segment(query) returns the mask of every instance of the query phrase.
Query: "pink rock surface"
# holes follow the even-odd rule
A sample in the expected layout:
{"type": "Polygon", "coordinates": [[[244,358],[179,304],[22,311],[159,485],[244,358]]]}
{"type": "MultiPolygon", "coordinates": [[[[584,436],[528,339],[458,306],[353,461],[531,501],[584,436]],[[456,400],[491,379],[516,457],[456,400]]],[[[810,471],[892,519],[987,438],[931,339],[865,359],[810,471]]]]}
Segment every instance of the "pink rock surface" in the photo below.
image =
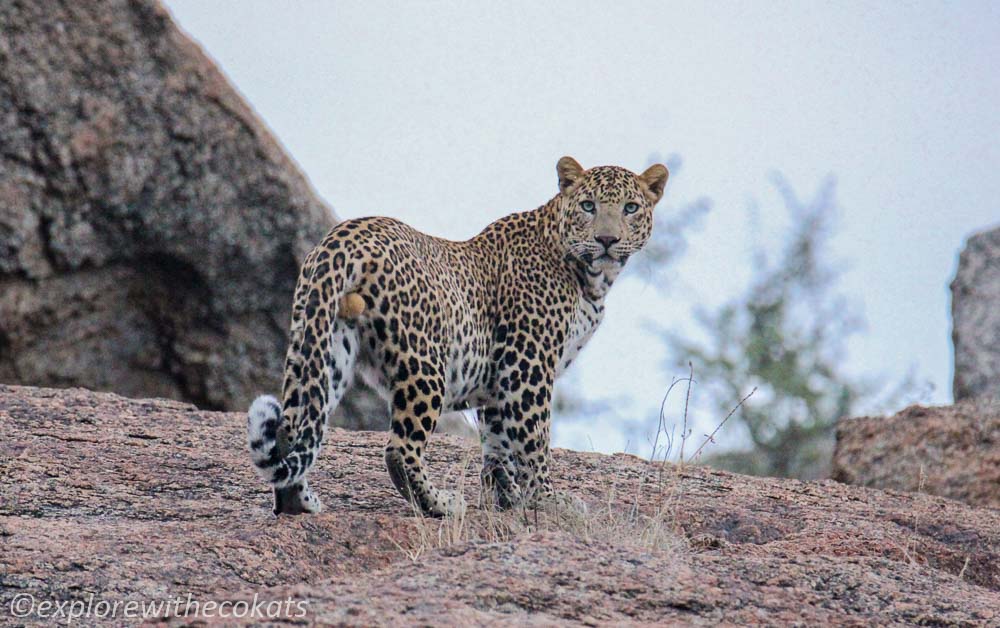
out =
{"type": "MultiPolygon", "coordinates": [[[[519,529],[494,539],[474,537],[453,543],[421,543],[420,531],[446,531],[448,522],[418,520],[391,486],[382,462],[383,434],[333,430],[311,479],[326,507],[320,515],[277,519],[269,513],[269,492],[255,476],[244,452],[244,415],[200,411],[172,400],[130,400],[107,393],[0,386],[0,622],[49,623],[38,617],[12,618],[11,602],[19,595],[41,600],[157,600],[192,597],[202,602],[302,601],[277,621],[313,621],[347,625],[616,624],[850,624],[921,623],[998,625],[1000,614],[1000,513],[925,494],[886,492],[835,483],[746,477],[699,467],[667,467],[658,481],[659,466],[628,455],[611,456],[555,450],[555,474],[560,488],[573,490],[590,504],[592,512],[628,512],[631,503],[648,516],[664,503],[675,542],[657,550],[640,543],[629,526],[596,535],[525,513],[519,529]]],[[[433,440],[427,455],[437,479],[468,465],[467,499],[476,504],[475,445],[441,435],[433,440]]],[[[493,515],[472,508],[467,525],[481,525],[493,515]]]]}
{"type": "Polygon", "coordinates": [[[918,491],[959,500],[975,506],[1000,509],[1000,401],[965,401],[953,406],[932,407],[912,406],[892,417],[870,417],[842,420],[838,425],[836,446],[833,463],[833,477],[846,483],[891,490],[918,491]]]}

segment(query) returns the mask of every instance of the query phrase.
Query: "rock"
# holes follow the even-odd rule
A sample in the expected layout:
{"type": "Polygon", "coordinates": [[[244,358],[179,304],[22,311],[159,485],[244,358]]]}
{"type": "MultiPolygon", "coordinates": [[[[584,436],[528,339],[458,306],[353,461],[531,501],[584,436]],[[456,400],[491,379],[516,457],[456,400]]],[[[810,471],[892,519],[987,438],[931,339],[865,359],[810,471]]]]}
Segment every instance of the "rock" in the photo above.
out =
{"type": "MultiPolygon", "coordinates": [[[[997,625],[1000,606],[1000,513],[925,494],[886,492],[825,481],[814,482],[741,476],[697,466],[663,467],[632,456],[554,451],[554,478],[559,489],[573,490],[591,505],[587,516],[484,512],[473,507],[465,521],[419,519],[393,489],[382,462],[385,434],[333,429],[312,476],[326,510],[315,516],[273,518],[269,511],[269,492],[255,476],[244,450],[244,415],[204,412],[177,401],[126,399],[107,393],[0,386],[0,544],[0,614],[19,599],[161,602],[180,598],[179,611],[159,610],[178,622],[212,618],[206,602],[225,602],[251,619],[324,622],[351,625],[530,623],[540,625],[645,623],[684,624],[936,624],[997,625]],[[181,619],[189,594],[202,613],[181,619]]],[[[434,478],[450,475],[473,505],[478,491],[477,447],[456,437],[435,436],[427,453],[434,478]]]]}
{"type": "Polygon", "coordinates": [[[970,236],[960,256],[957,273],[951,284],[954,356],[954,372],[953,393],[956,401],[973,398],[1000,399],[1000,227],[970,236]]]}
{"type": "MultiPolygon", "coordinates": [[[[301,260],[336,221],[257,116],[194,42],[178,30],[163,7],[151,0],[65,1],[0,3],[0,184],[0,381],[111,390],[130,396],[160,396],[189,401],[203,408],[243,410],[258,393],[279,391],[292,294],[301,260]]],[[[385,406],[362,392],[348,397],[346,413],[355,425],[387,425],[385,406]]]]}
{"type": "Polygon", "coordinates": [[[963,501],[974,506],[1000,509],[1000,401],[967,401],[953,406],[935,407],[912,406],[892,417],[867,417],[841,420],[837,426],[832,478],[848,484],[901,491],[917,491],[963,501]]]}

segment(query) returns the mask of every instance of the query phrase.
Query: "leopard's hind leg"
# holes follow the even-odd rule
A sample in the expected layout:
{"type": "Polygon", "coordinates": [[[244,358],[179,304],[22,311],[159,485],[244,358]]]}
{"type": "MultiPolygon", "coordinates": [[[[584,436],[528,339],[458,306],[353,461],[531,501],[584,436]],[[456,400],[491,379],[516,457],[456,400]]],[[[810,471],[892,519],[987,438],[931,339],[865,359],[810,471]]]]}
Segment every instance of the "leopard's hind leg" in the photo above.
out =
{"type": "MultiPolygon", "coordinates": [[[[444,378],[436,375],[423,375],[420,358],[403,356],[392,387],[391,410],[391,433],[385,452],[386,466],[393,484],[403,497],[409,500],[427,515],[436,516],[463,515],[466,507],[464,498],[458,491],[435,488],[428,475],[422,459],[430,436],[441,413],[444,390],[444,378]]],[[[425,365],[427,372],[437,372],[428,361],[425,365]]]]}
{"type": "MultiPolygon", "coordinates": [[[[266,396],[257,398],[250,410],[250,448],[259,469],[267,468],[271,460],[287,460],[293,449],[291,443],[295,442],[287,416],[312,416],[314,412],[312,397],[319,393],[321,409],[317,420],[304,422],[300,428],[299,442],[315,439],[317,443],[313,453],[304,463],[310,466],[318,454],[324,438],[327,417],[335,410],[352,380],[359,348],[358,333],[353,324],[336,318],[331,326],[325,353],[325,365],[320,371],[330,374],[327,391],[319,391],[304,384],[302,377],[295,374],[313,368],[307,361],[303,364],[291,361],[295,358],[290,355],[285,382],[283,408],[274,397],[266,396]],[[268,443],[272,443],[273,450],[267,450],[268,443]]],[[[321,502],[309,487],[304,470],[296,480],[282,483],[278,477],[272,477],[274,499],[273,510],[275,514],[315,513],[321,511],[321,502]]]]}

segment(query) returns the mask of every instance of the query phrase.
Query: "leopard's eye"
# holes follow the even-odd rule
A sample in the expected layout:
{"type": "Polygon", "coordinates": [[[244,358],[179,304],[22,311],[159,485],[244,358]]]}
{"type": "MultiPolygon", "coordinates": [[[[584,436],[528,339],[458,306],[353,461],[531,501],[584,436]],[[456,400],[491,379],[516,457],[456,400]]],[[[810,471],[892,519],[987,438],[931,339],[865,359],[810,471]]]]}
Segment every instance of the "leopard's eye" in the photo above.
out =
{"type": "Polygon", "coordinates": [[[637,203],[631,202],[630,203],[626,203],[623,210],[626,215],[635,213],[639,207],[637,203]]]}
{"type": "Polygon", "coordinates": [[[594,213],[596,210],[596,206],[594,202],[590,200],[582,201],[580,205],[583,210],[588,213],[594,213]]]}

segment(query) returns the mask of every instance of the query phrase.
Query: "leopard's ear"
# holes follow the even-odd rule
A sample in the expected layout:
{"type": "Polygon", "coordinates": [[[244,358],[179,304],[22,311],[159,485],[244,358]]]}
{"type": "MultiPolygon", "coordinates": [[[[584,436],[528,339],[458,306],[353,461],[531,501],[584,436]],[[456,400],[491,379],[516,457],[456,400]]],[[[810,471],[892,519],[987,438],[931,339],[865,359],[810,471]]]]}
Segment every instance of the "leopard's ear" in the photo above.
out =
{"type": "Polygon", "coordinates": [[[583,167],[573,158],[569,156],[564,156],[558,161],[557,166],[558,182],[560,192],[564,192],[579,180],[584,171],[583,167]]]}
{"type": "Polygon", "coordinates": [[[662,164],[654,164],[642,173],[639,178],[646,188],[647,194],[654,204],[662,198],[665,186],[667,182],[669,175],[668,169],[662,164]]]}

